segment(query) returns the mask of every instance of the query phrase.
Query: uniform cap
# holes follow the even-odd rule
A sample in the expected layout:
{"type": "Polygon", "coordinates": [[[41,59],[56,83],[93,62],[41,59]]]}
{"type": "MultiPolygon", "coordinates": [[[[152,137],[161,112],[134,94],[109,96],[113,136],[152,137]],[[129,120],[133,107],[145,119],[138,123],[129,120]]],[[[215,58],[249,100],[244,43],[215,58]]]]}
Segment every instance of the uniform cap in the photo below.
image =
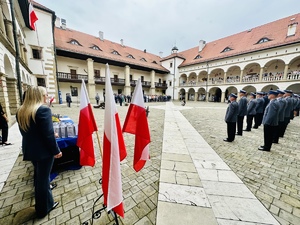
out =
{"type": "Polygon", "coordinates": [[[270,95],[272,94],[277,96],[278,94],[278,92],[273,90],[271,90],[267,93],[270,95]]]}
{"type": "Polygon", "coordinates": [[[246,91],[244,90],[240,90],[239,93],[247,94],[246,93],[246,91]]]}
{"type": "Polygon", "coordinates": [[[237,98],[237,95],[233,93],[231,93],[230,96],[231,97],[237,98]]]}
{"type": "Polygon", "coordinates": [[[258,95],[263,95],[265,93],[263,92],[257,92],[258,95]]]}
{"type": "Polygon", "coordinates": [[[257,95],[255,93],[251,92],[250,94],[255,97],[257,95]]]}
{"type": "Polygon", "coordinates": [[[284,90],[285,93],[288,93],[293,94],[293,91],[291,90],[284,90]]]}
{"type": "Polygon", "coordinates": [[[280,94],[285,94],[285,92],[283,90],[277,89],[277,92],[280,94]]]}

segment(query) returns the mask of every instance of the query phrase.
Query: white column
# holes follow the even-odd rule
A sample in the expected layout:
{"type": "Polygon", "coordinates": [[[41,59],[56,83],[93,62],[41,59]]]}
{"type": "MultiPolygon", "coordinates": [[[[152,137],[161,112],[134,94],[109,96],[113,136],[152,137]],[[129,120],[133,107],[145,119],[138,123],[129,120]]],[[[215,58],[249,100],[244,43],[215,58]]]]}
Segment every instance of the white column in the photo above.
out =
{"type": "MultiPolygon", "coordinates": [[[[150,93],[151,95],[155,95],[155,72],[153,69],[150,73],[151,84],[150,93]]],[[[173,81],[172,84],[174,85],[173,81]]]]}
{"type": "Polygon", "coordinates": [[[288,64],[286,64],[284,70],[283,80],[286,80],[288,71],[288,64]]]}
{"type": "Polygon", "coordinates": [[[93,60],[90,58],[88,58],[87,61],[88,78],[87,88],[90,100],[91,100],[95,101],[96,89],[96,87],[94,77],[94,71],[93,60]]]}
{"type": "Polygon", "coordinates": [[[127,65],[126,65],[124,70],[125,76],[125,84],[124,95],[130,95],[131,93],[130,78],[130,67],[127,65]]]}

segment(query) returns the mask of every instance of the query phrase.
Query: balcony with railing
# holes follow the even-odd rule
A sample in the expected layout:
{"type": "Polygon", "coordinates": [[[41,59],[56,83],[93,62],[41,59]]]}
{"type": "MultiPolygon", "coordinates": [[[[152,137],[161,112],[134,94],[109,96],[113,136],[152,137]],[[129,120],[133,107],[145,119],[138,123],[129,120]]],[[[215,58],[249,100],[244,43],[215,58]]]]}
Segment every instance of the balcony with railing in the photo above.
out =
{"type": "MultiPolygon", "coordinates": [[[[110,78],[111,82],[112,85],[121,86],[125,86],[125,79],[121,78],[110,78]]],[[[103,84],[104,86],[105,82],[105,77],[101,77],[95,76],[94,79],[95,79],[95,83],[98,84],[103,84]]]]}
{"type": "Polygon", "coordinates": [[[59,82],[69,82],[78,83],[82,82],[82,78],[85,81],[89,80],[88,79],[88,75],[78,74],[74,74],[62,72],[57,72],[57,77],[59,82]]]}
{"type": "Polygon", "coordinates": [[[168,85],[165,83],[163,83],[155,82],[155,88],[159,88],[166,89],[168,88],[168,85]]]}
{"type": "MultiPolygon", "coordinates": [[[[150,88],[151,86],[151,82],[149,81],[141,81],[142,87],[145,87],[150,88]]],[[[131,80],[130,83],[131,86],[135,87],[136,85],[137,80],[131,80]]]]}

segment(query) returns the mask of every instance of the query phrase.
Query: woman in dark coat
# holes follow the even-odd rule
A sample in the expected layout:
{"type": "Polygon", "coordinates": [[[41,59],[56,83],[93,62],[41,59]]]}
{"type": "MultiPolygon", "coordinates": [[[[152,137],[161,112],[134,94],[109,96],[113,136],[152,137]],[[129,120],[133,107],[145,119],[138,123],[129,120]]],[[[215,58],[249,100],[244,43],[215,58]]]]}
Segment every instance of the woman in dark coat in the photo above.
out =
{"type": "Polygon", "coordinates": [[[2,129],[2,142],[0,142],[1,145],[11,145],[11,143],[7,143],[8,135],[8,119],[4,111],[3,110],[1,103],[0,104],[0,129],[2,129]]]}
{"type": "Polygon", "coordinates": [[[44,217],[54,208],[58,205],[58,202],[54,202],[51,189],[50,188],[50,174],[53,164],[54,158],[60,158],[62,154],[58,148],[54,134],[51,109],[43,104],[45,104],[47,100],[47,93],[45,87],[28,87],[23,105],[19,109],[17,113],[17,120],[22,137],[23,137],[22,142],[23,160],[31,161],[34,167],[35,204],[36,215],[40,218],[44,217]]]}

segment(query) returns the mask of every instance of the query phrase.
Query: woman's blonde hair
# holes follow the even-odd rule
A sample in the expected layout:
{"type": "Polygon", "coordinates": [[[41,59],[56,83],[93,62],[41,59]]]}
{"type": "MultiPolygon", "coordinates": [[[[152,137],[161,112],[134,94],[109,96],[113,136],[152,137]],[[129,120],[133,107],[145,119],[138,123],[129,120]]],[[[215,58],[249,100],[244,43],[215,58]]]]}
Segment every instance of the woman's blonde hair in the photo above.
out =
{"type": "Polygon", "coordinates": [[[44,96],[48,94],[45,88],[40,86],[28,86],[27,90],[26,91],[24,100],[23,104],[19,109],[17,113],[18,122],[21,129],[25,131],[28,131],[30,125],[31,117],[35,123],[35,116],[38,109],[44,102],[44,96]]]}

